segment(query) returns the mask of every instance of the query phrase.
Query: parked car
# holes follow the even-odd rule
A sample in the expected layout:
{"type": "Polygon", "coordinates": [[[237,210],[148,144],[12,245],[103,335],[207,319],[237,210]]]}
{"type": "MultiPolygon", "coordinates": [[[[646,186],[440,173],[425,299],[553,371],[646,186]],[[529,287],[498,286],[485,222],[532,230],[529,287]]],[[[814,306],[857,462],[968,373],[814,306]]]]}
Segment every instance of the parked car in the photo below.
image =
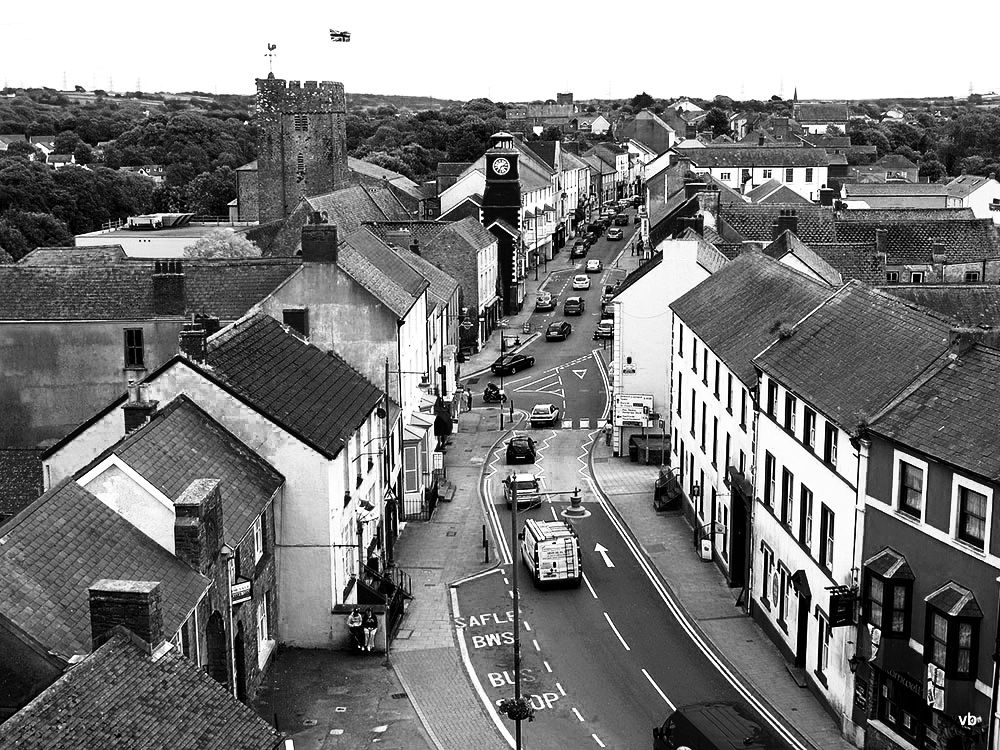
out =
{"type": "Polygon", "coordinates": [[[610,241],[617,241],[623,239],[623,230],[619,228],[615,227],[608,230],[607,235],[607,239],[610,241]]]}
{"type": "Polygon", "coordinates": [[[601,320],[598,324],[593,335],[594,340],[610,339],[613,338],[613,331],[614,329],[613,322],[608,320],[601,320]]]}
{"type": "Polygon", "coordinates": [[[591,285],[590,278],[584,274],[579,274],[573,277],[572,288],[575,290],[580,290],[589,289],[591,285]]]}
{"type": "Polygon", "coordinates": [[[553,404],[549,403],[536,404],[533,408],[529,417],[529,422],[533,427],[542,426],[553,426],[558,422],[560,414],[559,408],[553,404]]]}
{"type": "Polygon", "coordinates": [[[589,247],[585,240],[577,240],[573,246],[570,255],[573,258],[581,258],[587,255],[589,247]]]}
{"type": "Polygon", "coordinates": [[[593,233],[595,240],[603,234],[605,226],[602,222],[598,221],[594,221],[587,225],[587,233],[593,233]]]}
{"type": "Polygon", "coordinates": [[[603,269],[603,265],[601,259],[592,259],[587,261],[585,269],[587,273],[600,273],[603,269]]]}
{"type": "Polygon", "coordinates": [[[557,298],[550,293],[545,291],[543,291],[538,293],[536,300],[535,309],[539,311],[547,311],[554,310],[558,303],[557,298]]]}
{"type": "Polygon", "coordinates": [[[616,226],[628,226],[629,222],[629,218],[627,214],[623,213],[618,213],[614,218],[612,223],[616,226]]]}
{"type": "Polygon", "coordinates": [[[559,321],[548,324],[545,334],[546,341],[561,340],[566,340],[572,331],[572,327],[567,321],[559,321]]]}
{"type": "Polygon", "coordinates": [[[584,239],[588,245],[588,249],[594,245],[599,238],[599,234],[591,231],[587,231],[584,235],[584,239]]]}
{"type": "Polygon", "coordinates": [[[582,315],[585,309],[585,302],[582,297],[576,296],[566,297],[564,305],[564,315],[582,315]]]}
{"type": "Polygon", "coordinates": [[[494,374],[503,375],[512,375],[519,371],[530,367],[535,364],[535,357],[528,355],[514,354],[501,356],[492,364],[490,369],[494,374]]]}
{"type": "Polygon", "coordinates": [[[627,198],[622,198],[617,201],[617,207],[622,210],[623,210],[631,206],[633,202],[633,199],[627,198]]]}
{"type": "Polygon", "coordinates": [[[523,463],[535,463],[537,454],[535,442],[530,436],[525,435],[521,436],[516,435],[508,441],[506,449],[506,464],[523,463]]]}

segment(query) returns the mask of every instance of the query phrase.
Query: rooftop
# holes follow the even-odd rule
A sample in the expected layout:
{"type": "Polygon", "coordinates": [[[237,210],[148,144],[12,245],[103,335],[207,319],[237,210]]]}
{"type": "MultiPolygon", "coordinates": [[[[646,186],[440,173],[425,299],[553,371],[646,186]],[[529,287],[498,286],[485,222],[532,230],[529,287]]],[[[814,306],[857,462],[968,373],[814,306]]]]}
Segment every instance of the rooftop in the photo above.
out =
{"type": "Polygon", "coordinates": [[[825,149],[794,147],[789,148],[761,147],[707,146],[702,148],[674,148],[676,152],[688,158],[699,167],[728,167],[739,168],[772,167],[776,168],[791,167],[822,167],[830,164],[830,158],[825,149]]]}

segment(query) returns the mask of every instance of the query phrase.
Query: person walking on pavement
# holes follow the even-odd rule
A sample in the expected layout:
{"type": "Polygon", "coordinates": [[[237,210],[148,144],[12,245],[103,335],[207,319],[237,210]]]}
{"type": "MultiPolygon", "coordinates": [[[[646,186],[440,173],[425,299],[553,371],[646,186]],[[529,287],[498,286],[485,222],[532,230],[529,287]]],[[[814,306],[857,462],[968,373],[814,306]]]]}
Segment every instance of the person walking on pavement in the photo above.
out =
{"type": "Polygon", "coordinates": [[[360,609],[355,607],[348,616],[347,621],[347,625],[352,637],[352,646],[359,650],[364,650],[364,646],[365,640],[362,615],[360,609]]]}
{"type": "Polygon", "coordinates": [[[365,646],[364,650],[370,652],[374,650],[375,640],[375,635],[378,628],[378,622],[377,617],[370,607],[365,610],[363,617],[363,625],[365,637],[365,646]]]}
{"type": "Polygon", "coordinates": [[[468,411],[472,411],[473,407],[473,394],[471,388],[467,391],[467,399],[468,411]]]}

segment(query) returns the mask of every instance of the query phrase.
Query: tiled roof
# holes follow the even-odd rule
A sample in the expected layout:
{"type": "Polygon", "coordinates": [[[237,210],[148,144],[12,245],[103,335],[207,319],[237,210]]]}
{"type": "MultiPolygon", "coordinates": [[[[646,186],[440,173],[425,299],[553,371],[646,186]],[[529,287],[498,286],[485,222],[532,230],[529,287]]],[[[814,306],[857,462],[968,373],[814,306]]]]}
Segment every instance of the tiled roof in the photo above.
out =
{"type": "Polygon", "coordinates": [[[786,230],[773,242],[762,250],[763,254],[780,261],[787,255],[792,255],[821,279],[825,283],[833,287],[839,287],[843,282],[842,276],[837,269],[832,266],[819,255],[806,245],[794,234],[786,230]]]}
{"type": "Polygon", "coordinates": [[[793,167],[818,167],[827,166],[830,162],[830,158],[825,149],[796,147],[786,148],[762,147],[764,148],[723,146],[710,146],[702,148],[674,148],[676,152],[688,158],[698,167],[772,167],[776,168],[793,167]]]}
{"type": "Polygon", "coordinates": [[[930,377],[923,379],[872,420],[870,429],[899,443],[993,482],[1000,481],[1000,440],[996,427],[1000,422],[1000,401],[997,397],[997,384],[1000,380],[1000,350],[976,345],[954,360],[946,356],[930,377]]]}
{"type": "Polygon", "coordinates": [[[918,166],[901,154],[886,154],[875,162],[875,165],[888,169],[897,170],[916,170],[918,166]]]}
{"type": "Polygon", "coordinates": [[[954,197],[963,198],[967,196],[990,181],[990,177],[964,174],[951,180],[945,187],[949,195],[954,197]]]}
{"type": "Polygon", "coordinates": [[[877,228],[886,230],[888,262],[895,264],[930,264],[932,247],[936,243],[944,243],[948,263],[980,262],[987,259],[1000,258],[996,232],[991,219],[885,222],[841,221],[838,213],[836,224],[837,241],[855,243],[875,243],[877,228]]]}
{"type": "MultiPolygon", "coordinates": [[[[455,279],[419,254],[412,251],[407,247],[397,247],[386,243],[386,247],[394,254],[427,282],[427,290],[434,305],[428,305],[427,314],[430,315],[434,308],[441,308],[449,302],[459,285],[455,279]]],[[[437,231],[429,237],[431,244],[444,227],[437,225],[437,231]]],[[[365,230],[372,231],[370,226],[366,225],[365,230]]]]}
{"type": "Polygon", "coordinates": [[[870,285],[877,285],[885,282],[885,262],[881,255],[877,253],[873,243],[813,243],[808,246],[841,274],[845,281],[855,279],[870,285]]]}
{"type": "Polygon", "coordinates": [[[388,239],[389,232],[402,230],[409,231],[412,237],[418,241],[421,245],[425,245],[432,240],[448,226],[448,222],[429,220],[413,220],[411,221],[385,222],[366,222],[363,226],[385,243],[388,239]]]}
{"type": "Polygon", "coordinates": [[[543,161],[549,167],[555,169],[556,141],[529,140],[525,142],[525,146],[534,153],[536,157],[543,161]]]}
{"type": "Polygon", "coordinates": [[[882,291],[931,309],[969,326],[979,326],[1000,327],[1000,286],[989,284],[944,284],[938,285],[926,284],[904,285],[893,284],[882,287],[882,291]]]}
{"type": "Polygon", "coordinates": [[[402,174],[354,157],[348,156],[348,168],[352,171],[372,177],[383,179],[388,182],[392,182],[401,186],[405,186],[415,188],[419,187],[416,182],[402,174]]]}
{"type": "Polygon", "coordinates": [[[128,259],[127,255],[119,244],[112,245],[72,247],[39,247],[29,253],[17,263],[21,266],[54,266],[102,264],[122,262],[128,259]]]}
{"type": "Polygon", "coordinates": [[[208,366],[231,388],[278,424],[300,437],[330,458],[336,457],[348,439],[384,397],[384,393],[339,357],[304,342],[270,317],[262,314],[253,314],[235,323],[209,339],[208,366]]]}
{"type": "Polygon", "coordinates": [[[784,184],[772,179],[749,191],[746,195],[755,203],[779,203],[787,205],[799,204],[804,205],[816,205],[784,184]]]}
{"type": "Polygon", "coordinates": [[[355,231],[365,221],[402,221],[412,218],[390,191],[379,191],[374,195],[360,185],[352,185],[325,194],[306,197],[305,202],[312,211],[326,212],[328,223],[336,225],[343,236],[355,231]]]}
{"type": "MultiPolygon", "coordinates": [[[[832,209],[814,205],[786,204],[724,204],[720,209],[720,217],[730,229],[737,233],[740,239],[760,242],[766,244],[772,241],[772,225],[782,210],[792,209],[796,211],[798,229],[796,233],[803,242],[810,245],[816,242],[837,242],[832,209]]],[[[720,231],[723,236],[727,236],[726,232],[720,231]]]]}
{"type": "Polygon", "coordinates": [[[91,651],[91,634],[87,588],[98,579],[159,581],[162,585],[164,634],[174,635],[210,585],[209,581],[147,536],[73,480],[64,480],[0,528],[0,578],[5,583],[0,591],[0,614],[49,650],[64,659],[91,651]]]}
{"type": "Polygon", "coordinates": [[[777,337],[782,324],[792,325],[833,294],[834,290],[775,260],[757,252],[747,252],[725,265],[714,274],[673,302],[669,307],[745,384],[756,382],[752,359],[777,337]]]}
{"type": "Polygon", "coordinates": [[[966,220],[976,219],[975,215],[971,208],[965,207],[958,208],[889,208],[867,209],[853,209],[837,211],[835,216],[837,223],[848,222],[902,222],[925,221],[966,220]]]}
{"type": "Polygon", "coordinates": [[[338,265],[394,313],[399,319],[403,319],[428,286],[427,280],[405,263],[387,247],[385,243],[366,229],[359,229],[342,238],[339,244],[338,265]]]}
{"type": "Polygon", "coordinates": [[[111,454],[116,455],[170,499],[176,500],[193,481],[200,478],[216,479],[220,481],[225,542],[234,548],[247,533],[253,521],[263,510],[284,479],[278,471],[184,395],[177,397],[142,427],[130,434],[77,473],[77,478],[81,477],[111,454]]]}
{"type": "Polygon", "coordinates": [[[0,727],[0,745],[19,750],[75,750],[79,748],[125,748],[132,750],[274,750],[285,742],[280,734],[189,659],[173,649],[155,659],[141,648],[127,631],[119,630],[113,637],[64,675],[0,727]]]}
{"type": "MultiPolygon", "coordinates": [[[[22,264],[0,266],[0,320],[143,320],[167,316],[155,312],[153,289],[154,262],[129,260],[99,264],[46,266],[22,264]]],[[[215,315],[224,320],[235,320],[266,296],[301,266],[300,257],[232,260],[183,259],[182,264],[184,275],[185,315],[200,313],[215,315]]]]}
{"type": "Polygon", "coordinates": [[[12,515],[25,507],[38,498],[43,493],[43,469],[41,459],[41,449],[33,448],[0,448],[0,517],[12,515]]]}
{"type": "Polygon", "coordinates": [[[464,238],[471,246],[477,250],[485,248],[496,242],[496,237],[485,228],[482,223],[471,217],[466,218],[454,223],[448,225],[444,231],[450,233],[454,233],[464,238]]]}
{"type": "Polygon", "coordinates": [[[848,183],[843,186],[845,198],[861,198],[868,196],[939,196],[944,197],[947,193],[946,186],[939,184],[927,183],[888,182],[890,183],[848,183]]]}
{"type": "Polygon", "coordinates": [[[847,103],[800,103],[795,105],[794,119],[800,123],[816,123],[846,121],[850,118],[847,103]]]}
{"type": "Polygon", "coordinates": [[[858,281],[851,281],[796,326],[793,334],[778,340],[753,360],[757,365],[813,405],[822,413],[848,431],[853,431],[861,420],[870,417],[931,363],[948,345],[951,322],[937,315],[870,288],[858,281]]]}

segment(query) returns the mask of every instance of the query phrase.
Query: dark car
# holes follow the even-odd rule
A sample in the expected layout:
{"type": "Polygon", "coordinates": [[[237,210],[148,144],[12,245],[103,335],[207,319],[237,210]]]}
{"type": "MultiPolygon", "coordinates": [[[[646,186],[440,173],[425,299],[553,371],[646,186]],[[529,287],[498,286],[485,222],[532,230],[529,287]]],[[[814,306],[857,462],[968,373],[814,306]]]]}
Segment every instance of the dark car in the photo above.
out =
{"type": "Polygon", "coordinates": [[[535,359],[533,356],[518,354],[500,356],[491,366],[491,370],[494,374],[503,375],[512,375],[519,371],[530,367],[535,364],[535,359]]]}
{"type": "Polygon", "coordinates": [[[572,297],[567,297],[564,303],[564,315],[582,315],[585,308],[585,302],[582,297],[576,296],[570,296],[572,297]]]}
{"type": "Polygon", "coordinates": [[[506,464],[523,463],[534,463],[536,460],[536,450],[535,441],[529,436],[514,436],[508,441],[506,449],[506,464]]]}
{"type": "Polygon", "coordinates": [[[595,221],[590,223],[587,227],[587,233],[594,233],[595,239],[603,234],[605,228],[605,224],[601,221],[595,221]]]}
{"type": "Polygon", "coordinates": [[[629,222],[629,217],[624,213],[618,213],[614,218],[612,223],[616,226],[628,226],[629,222]]]}
{"type": "Polygon", "coordinates": [[[568,322],[564,321],[550,323],[546,330],[545,337],[546,341],[559,340],[565,340],[570,335],[572,328],[568,322]]]}
{"type": "Polygon", "coordinates": [[[573,246],[570,254],[572,258],[581,258],[587,255],[589,247],[587,243],[583,240],[577,240],[573,246]]]}

